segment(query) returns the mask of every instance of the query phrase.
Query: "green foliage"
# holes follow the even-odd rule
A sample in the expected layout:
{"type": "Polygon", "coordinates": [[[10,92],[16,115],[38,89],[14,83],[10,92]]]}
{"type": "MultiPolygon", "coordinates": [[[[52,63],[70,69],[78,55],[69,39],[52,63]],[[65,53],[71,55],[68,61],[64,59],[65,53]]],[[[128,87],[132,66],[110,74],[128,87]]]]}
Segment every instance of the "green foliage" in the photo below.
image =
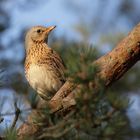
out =
{"type": "Polygon", "coordinates": [[[94,79],[92,76],[92,75],[94,76],[97,70],[97,68],[96,67],[92,65],[94,58],[95,60],[94,50],[96,50],[92,47],[87,47],[87,48],[83,46],[77,47],[76,45],[74,49],[74,47],[69,48],[68,52],[69,52],[66,58],[67,66],[67,71],[66,73],[67,77],[72,77],[70,78],[74,79],[74,82],[84,84],[88,83],[94,79]]]}
{"type": "Polygon", "coordinates": [[[5,132],[5,139],[8,140],[17,140],[17,136],[16,129],[11,129],[7,128],[5,132]]]}

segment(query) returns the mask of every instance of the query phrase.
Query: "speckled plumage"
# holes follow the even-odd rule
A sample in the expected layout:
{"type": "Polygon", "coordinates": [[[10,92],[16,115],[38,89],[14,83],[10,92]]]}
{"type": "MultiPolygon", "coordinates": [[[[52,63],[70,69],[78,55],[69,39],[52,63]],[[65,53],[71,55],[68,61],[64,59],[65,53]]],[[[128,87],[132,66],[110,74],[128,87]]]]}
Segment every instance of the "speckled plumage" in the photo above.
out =
{"type": "Polygon", "coordinates": [[[25,74],[28,81],[32,88],[36,90],[40,97],[41,97],[46,100],[49,100],[59,89],[63,84],[65,81],[64,73],[65,69],[62,59],[60,57],[55,51],[48,47],[47,43],[45,41],[49,34],[52,29],[53,31],[54,27],[53,26],[46,28],[47,27],[37,26],[32,28],[27,32],[27,34],[25,40],[26,53],[25,66],[25,74]],[[44,31],[42,33],[38,33],[39,29],[40,30],[44,31]],[[32,37],[33,35],[33,39],[32,37]]]}

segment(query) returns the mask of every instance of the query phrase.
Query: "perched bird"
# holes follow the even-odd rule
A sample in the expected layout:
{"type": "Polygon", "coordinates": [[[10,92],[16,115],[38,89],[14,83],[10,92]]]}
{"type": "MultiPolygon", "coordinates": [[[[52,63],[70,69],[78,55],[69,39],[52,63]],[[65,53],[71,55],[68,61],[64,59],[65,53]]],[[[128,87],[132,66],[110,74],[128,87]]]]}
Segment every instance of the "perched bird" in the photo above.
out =
{"type": "Polygon", "coordinates": [[[62,60],[58,54],[52,49],[47,45],[48,36],[49,34],[56,26],[45,27],[41,26],[35,26],[28,30],[28,31],[25,38],[25,48],[26,52],[25,65],[25,74],[28,81],[31,87],[37,91],[38,95],[42,98],[46,100],[50,100],[54,94],[58,91],[60,87],[64,84],[65,80],[64,73],[65,69],[64,64],[62,60]]]}

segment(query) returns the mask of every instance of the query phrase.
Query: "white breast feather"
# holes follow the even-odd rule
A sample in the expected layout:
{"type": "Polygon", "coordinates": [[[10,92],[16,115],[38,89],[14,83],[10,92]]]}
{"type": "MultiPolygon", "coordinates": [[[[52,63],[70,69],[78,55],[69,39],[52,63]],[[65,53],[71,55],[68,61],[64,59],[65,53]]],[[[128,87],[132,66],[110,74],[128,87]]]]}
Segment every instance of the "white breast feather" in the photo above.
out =
{"type": "Polygon", "coordinates": [[[28,72],[28,76],[29,82],[33,89],[37,90],[38,93],[42,94],[46,93],[44,94],[48,94],[48,92],[52,92],[52,93],[57,91],[62,85],[62,83],[63,82],[59,81],[60,80],[56,78],[55,73],[51,72],[53,71],[49,71],[46,69],[47,68],[43,66],[31,65],[29,70],[28,72]]]}

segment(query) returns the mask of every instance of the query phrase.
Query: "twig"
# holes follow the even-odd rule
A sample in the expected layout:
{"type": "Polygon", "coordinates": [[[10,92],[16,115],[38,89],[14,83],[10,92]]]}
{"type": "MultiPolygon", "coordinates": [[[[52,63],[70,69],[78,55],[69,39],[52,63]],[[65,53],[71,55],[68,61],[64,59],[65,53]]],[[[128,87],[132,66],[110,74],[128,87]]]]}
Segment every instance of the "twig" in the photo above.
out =
{"type": "Polygon", "coordinates": [[[21,112],[19,108],[17,107],[17,103],[16,102],[14,103],[15,109],[15,116],[13,122],[11,126],[11,128],[12,130],[15,126],[21,112]]]}
{"type": "MultiPolygon", "coordinates": [[[[8,116],[15,115],[16,114],[15,110],[14,112],[9,112],[1,114],[0,113],[0,117],[4,116],[8,116]]],[[[32,108],[28,108],[26,109],[20,110],[21,113],[27,111],[32,111],[32,108]]]]}
{"type": "Polygon", "coordinates": [[[2,123],[4,119],[5,118],[0,118],[0,123],[2,123]]]}

